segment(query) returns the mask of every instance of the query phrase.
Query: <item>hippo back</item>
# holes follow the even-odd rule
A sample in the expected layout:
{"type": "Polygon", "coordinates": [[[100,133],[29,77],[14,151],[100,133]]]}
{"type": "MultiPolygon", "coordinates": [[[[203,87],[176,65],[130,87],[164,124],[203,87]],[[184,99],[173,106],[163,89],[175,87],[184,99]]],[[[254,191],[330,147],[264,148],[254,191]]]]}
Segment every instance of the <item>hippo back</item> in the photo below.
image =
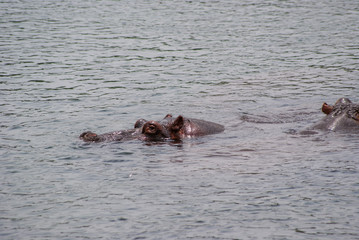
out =
{"type": "Polygon", "coordinates": [[[325,117],[317,124],[313,126],[313,129],[323,130],[338,131],[358,131],[359,129],[359,125],[357,121],[351,118],[347,118],[346,114],[342,114],[338,116],[335,116],[329,115],[325,117]]]}
{"type": "Polygon", "coordinates": [[[185,134],[189,136],[194,135],[192,136],[197,136],[214,134],[219,133],[224,131],[224,126],[216,123],[203,120],[199,119],[189,118],[185,118],[184,129],[185,127],[185,134]]]}
{"type": "Polygon", "coordinates": [[[184,118],[184,117],[180,115],[171,123],[169,131],[170,131],[170,138],[174,140],[179,140],[184,138],[200,136],[219,133],[224,131],[224,126],[223,126],[219,124],[203,120],[191,118],[184,118]]]}

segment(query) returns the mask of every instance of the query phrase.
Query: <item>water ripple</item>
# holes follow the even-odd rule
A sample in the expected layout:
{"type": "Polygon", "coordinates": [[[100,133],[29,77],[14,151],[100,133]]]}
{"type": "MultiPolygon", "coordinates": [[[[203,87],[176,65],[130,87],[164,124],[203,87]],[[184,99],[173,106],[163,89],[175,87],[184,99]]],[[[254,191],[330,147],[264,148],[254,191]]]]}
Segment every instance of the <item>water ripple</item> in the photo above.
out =
{"type": "Polygon", "coordinates": [[[357,166],[358,146],[357,134],[326,133],[300,134],[323,116],[320,109],[323,102],[333,103],[340,97],[348,97],[354,102],[359,102],[358,94],[358,7],[355,1],[333,1],[321,0],[313,2],[293,1],[150,1],[37,1],[1,1],[0,6],[0,100],[1,215],[0,236],[5,239],[42,238],[132,239],[136,238],[159,239],[235,239],[239,236],[244,239],[351,239],[359,237],[357,212],[358,200],[357,166]],[[140,118],[159,120],[168,113],[204,119],[225,125],[226,131],[221,134],[175,143],[152,144],[135,141],[121,143],[89,144],[78,140],[79,133],[90,129],[99,133],[132,128],[135,121],[140,118]]]}

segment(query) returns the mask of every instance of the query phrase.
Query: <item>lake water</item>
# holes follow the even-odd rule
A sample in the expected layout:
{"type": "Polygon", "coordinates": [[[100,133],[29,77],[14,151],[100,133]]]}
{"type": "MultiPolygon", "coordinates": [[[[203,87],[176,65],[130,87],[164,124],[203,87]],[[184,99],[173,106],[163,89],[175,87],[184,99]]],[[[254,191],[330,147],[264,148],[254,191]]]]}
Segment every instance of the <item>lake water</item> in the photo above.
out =
{"type": "Polygon", "coordinates": [[[359,135],[354,133],[322,132],[312,135],[296,134],[322,118],[321,107],[323,101],[332,104],[341,96],[359,103],[359,2],[350,0],[286,1],[206,1],[85,0],[81,1],[9,1],[0,2],[0,239],[330,239],[359,239],[359,135]],[[223,133],[177,143],[147,144],[140,141],[88,144],[82,142],[77,138],[84,130],[99,133],[131,128],[137,119],[159,120],[168,113],[207,120],[223,124],[226,129],[223,133]]]}

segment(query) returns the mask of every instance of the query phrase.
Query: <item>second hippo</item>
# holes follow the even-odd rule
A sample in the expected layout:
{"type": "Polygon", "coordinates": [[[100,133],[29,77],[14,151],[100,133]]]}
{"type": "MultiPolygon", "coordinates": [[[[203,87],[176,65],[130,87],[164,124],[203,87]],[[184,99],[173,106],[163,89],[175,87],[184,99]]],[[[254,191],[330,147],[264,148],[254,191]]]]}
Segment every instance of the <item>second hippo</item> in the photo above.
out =
{"type": "Polygon", "coordinates": [[[340,131],[354,131],[359,132],[359,104],[355,104],[351,102],[348,98],[341,98],[336,101],[336,103],[332,106],[326,103],[322,104],[322,112],[326,114],[326,115],[319,123],[315,124],[312,128],[321,130],[340,131]]]}

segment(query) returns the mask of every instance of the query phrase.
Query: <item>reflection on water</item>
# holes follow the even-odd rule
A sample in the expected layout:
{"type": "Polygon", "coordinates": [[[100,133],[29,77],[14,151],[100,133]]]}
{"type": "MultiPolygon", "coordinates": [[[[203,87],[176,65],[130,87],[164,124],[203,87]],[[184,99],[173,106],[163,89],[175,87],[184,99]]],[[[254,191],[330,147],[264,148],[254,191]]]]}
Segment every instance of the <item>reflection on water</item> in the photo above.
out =
{"type": "Polygon", "coordinates": [[[357,158],[359,141],[356,133],[320,132],[313,134],[299,134],[323,117],[320,109],[323,102],[333,102],[341,97],[348,97],[354,102],[358,102],[358,4],[348,0],[307,2],[299,1],[164,1],[68,1],[1,1],[0,6],[0,102],[1,212],[0,225],[1,239],[85,239],[139,239],[351,239],[359,237],[357,158]],[[132,128],[138,118],[159,119],[169,113],[222,123],[226,129],[223,133],[178,142],[148,143],[139,141],[87,144],[78,139],[79,134],[87,130],[100,133],[132,128]]]}

